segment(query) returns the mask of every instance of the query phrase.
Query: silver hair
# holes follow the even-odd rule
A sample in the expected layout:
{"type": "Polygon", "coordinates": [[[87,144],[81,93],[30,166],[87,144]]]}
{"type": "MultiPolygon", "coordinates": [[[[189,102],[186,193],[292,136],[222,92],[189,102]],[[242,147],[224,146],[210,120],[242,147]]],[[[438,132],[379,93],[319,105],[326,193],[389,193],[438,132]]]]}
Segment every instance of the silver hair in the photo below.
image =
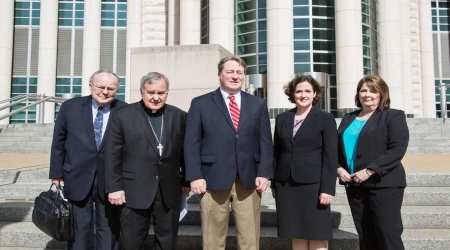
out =
{"type": "Polygon", "coordinates": [[[149,72],[142,77],[140,83],[140,89],[144,89],[144,85],[147,84],[151,84],[162,79],[163,80],[165,81],[167,88],[168,91],[169,89],[169,81],[167,77],[163,74],[158,72],[149,72]]]}
{"type": "Polygon", "coordinates": [[[120,84],[120,79],[118,75],[111,71],[106,69],[102,69],[98,70],[91,75],[89,79],[89,82],[92,83],[97,75],[104,73],[110,74],[111,75],[115,77],[117,81],[118,84],[120,84]]]}

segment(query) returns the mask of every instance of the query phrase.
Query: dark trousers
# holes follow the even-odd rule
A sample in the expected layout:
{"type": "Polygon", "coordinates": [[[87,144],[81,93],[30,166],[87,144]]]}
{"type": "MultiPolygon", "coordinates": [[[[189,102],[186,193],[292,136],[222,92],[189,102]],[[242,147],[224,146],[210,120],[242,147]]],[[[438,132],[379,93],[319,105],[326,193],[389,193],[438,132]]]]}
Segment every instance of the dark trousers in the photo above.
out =
{"type": "Polygon", "coordinates": [[[99,196],[102,195],[97,192],[97,184],[94,180],[94,184],[88,197],[81,201],[71,201],[72,206],[73,218],[74,239],[67,244],[69,250],[88,250],[92,249],[101,250],[119,250],[119,232],[120,234],[119,223],[120,213],[119,208],[113,206],[99,196]]]}
{"type": "Polygon", "coordinates": [[[155,238],[153,244],[153,249],[158,250],[176,250],[176,239],[178,231],[179,208],[167,208],[163,201],[159,187],[155,197],[155,198],[151,206],[147,209],[138,209],[130,208],[125,206],[122,211],[120,219],[121,228],[121,232],[120,236],[121,246],[123,250],[137,250],[144,249],[145,240],[148,234],[151,222],[153,223],[155,238]]]}
{"type": "Polygon", "coordinates": [[[347,187],[346,191],[356,229],[358,233],[360,246],[360,250],[404,250],[403,243],[401,237],[403,230],[401,215],[401,208],[404,192],[404,188],[373,188],[351,187],[347,187]]]}

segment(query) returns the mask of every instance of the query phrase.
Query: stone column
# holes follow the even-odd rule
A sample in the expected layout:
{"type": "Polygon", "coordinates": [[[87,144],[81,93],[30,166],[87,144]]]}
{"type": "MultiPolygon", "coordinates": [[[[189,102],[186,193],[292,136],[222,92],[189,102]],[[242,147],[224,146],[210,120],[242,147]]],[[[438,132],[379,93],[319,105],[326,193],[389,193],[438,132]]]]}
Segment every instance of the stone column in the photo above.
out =
{"type": "MultiPolygon", "coordinates": [[[[403,76],[403,70],[402,49],[405,45],[402,43],[403,39],[402,34],[402,12],[405,6],[401,4],[401,1],[378,0],[377,5],[378,31],[378,57],[379,73],[389,86],[391,101],[391,107],[401,109],[405,109],[404,101],[403,76]]],[[[410,8],[407,5],[406,8],[410,8]]]]}
{"type": "MultiPolygon", "coordinates": [[[[4,1],[3,5],[0,9],[0,23],[3,25],[0,25],[0,34],[2,34],[0,41],[0,61],[0,83],[2,83],[2,87],[0,87],[0,100],[4,100],[11,97],[11,79],[13,52],[13,43],[14,21],[14,0],[8,0],[4,1]]],[[[6,119],[0,120],[0,125],[9,124],[9,118],[4,118],[6,119]]],[[[8,113],[9,109],[0,112],[0,116],[8,113]]]]}
{"type": "Polygon", "coordinates": [[[289,108],[293,106],[293,104],[289,102],[287,97],[284,93],[283,87],[294,77],[293,38],[293,5],[292,1],[267,0],[267,86],[267,97],[269,109],[284,108],[289,108]]]}
{"type": "MultiPolygon", "coordinates": [[[[39,52],[38,53],[38,72],[37,93],[46,95],[47,96],[55,96],[56,73],[57,53],[58,10],[58,1],[41,1],[40,16],[39,52]]],[[[53,123],[54,119],[54,103],[48,102],[50,103],[45,103],[45,110],[44,123],[53,123]]],[[[39,108],[35,117],[39,117],[39,108]]]]}
{"type": "MultiPolygon", "coordinates": [[[[145,1],[137,0],[141,2],[141,11],[137,13],[142,13],[141,21],[142,29],[142,45],[147,46],[163,46],[167,45],[167,15],[166,0],[143,0],[145,1]]],[[[136,16],[136,13],[131,14],[136,16]]]]}
{"type": "Polygon", "coordinates": [[[180,45],[185,45],[200,44],[201,28],[201,0],[182,0],[180,3],[180,45]]]}
{"type": "Polygon", "coordinates": [[[362,17],[361,0],[346,0],[344,1],[335,1],[336,50],[336,76],[337,98],[337,109],[339,114],[341,115],[355,108],[354,97],[358,81],[363,77],[363,62],[362,39],[362,17]]]}
{"type": "Polygon", "coordinates": [[[100,64],[100,53],[101,31],[101,0],[90,0],[85,2],[85,14],[84,23],[83,46],[83,55],[82,78],[82,95],[90,95],[89,80],[90,76],[96,71],[99,70],[100,64]]]}
{"type": "Polygon", "coordinates": [[[422,97],[423,117],[432,118],[436,117],[435,95],[434,72],[434,65],[433,46],[432,29],[431,6],[431,2],[429,1],[418,0],[419,5],[418,7],[419,11],[420,33],[421,66],[422,93],[422,97]]]}
{"type": "Polygon", "coordinates": [[[169,46],[178,45],[180,44],[180,0],[168,0],[168,44],[169,46]]]}
{"type": "Polygon", "coordinates": [[[209,3],[209,44],[218,44],[220,45],[230,52],[234,54],[234,0],[210,0],[209,3]]]}
{"type": "Polygon", "coordinates": [[[130,81],[131,67],[130,52],[131,48],[137,47],[141,46],[142,42],[142,0],[134,0],[132,1],[128,1],[127,6],[127,35],[126,62],[127,60],[126,67],[126,79],[125,96],[125,100],[128,102],[130,99],[130,87],[132,84],[130,81]]]}

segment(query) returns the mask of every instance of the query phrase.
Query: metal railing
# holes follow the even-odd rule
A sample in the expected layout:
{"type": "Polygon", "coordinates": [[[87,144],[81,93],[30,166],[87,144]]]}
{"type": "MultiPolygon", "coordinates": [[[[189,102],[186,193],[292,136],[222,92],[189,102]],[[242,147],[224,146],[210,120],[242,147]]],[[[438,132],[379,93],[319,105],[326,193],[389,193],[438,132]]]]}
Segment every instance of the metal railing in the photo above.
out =
{"type": "Polygon", "coordinates": [[[448,110],[447,109],[447,98],[446,91],[447,93],[447,88],[450,87],[450,84],[445,84],[441,79],[440,82],[439,86],[436,86],[436,90],[438,90],[440,95],[440,101],[441,113],[441,117],[444,123],[448,117],[447,114],[448,110]]]}
{"type": "Polygon", "coordinates": [[[23,111],[25,111],[33,107],[37,107],[38,112],[37,123],[40,124],[44,123],[45,119],[45,103],[50,102],[61,104],[68,98],[62,97],[58,97],[50,96],[35,94],[24,94],[16,96],[4,100],[0,100],[0,112],[4,110],[10,110],[14,107],[20,106],[20,108],[15,109],[5,114],[0,116],[0,120],[8,118],[23,111]]]}

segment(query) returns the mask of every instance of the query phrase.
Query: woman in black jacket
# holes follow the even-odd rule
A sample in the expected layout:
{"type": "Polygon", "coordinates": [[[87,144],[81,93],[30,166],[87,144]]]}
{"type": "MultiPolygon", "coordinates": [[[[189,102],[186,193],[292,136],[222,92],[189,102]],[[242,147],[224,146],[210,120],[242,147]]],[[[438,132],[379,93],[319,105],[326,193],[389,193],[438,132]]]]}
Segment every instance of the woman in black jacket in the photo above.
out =
{"type": "Polygon", "coordinates": [[[291,102],[295,103],[296,107],[279,115],[276,120],[274,139],[274,151],[275,167],[274,188],[277,211],[278,233],[280,237],[292,239],[293,249],[327,249],[329,241],[332,237],[332,223],[330,211],[330,204],[335,192],[337,161],[337,133],[335,120],[331,114],[321,111],[316,104],[319,100],[320,86],[311,76],[297,76],[289,84],[285,91],[291,102]]]}
{"type": "Polygon", "coordinates": [[[382,78],[376,75],[370,75],[361,79],[358,84],[355,99],[356,104],[360,109],[345,115],[338,129],[339,137],[339,167],[337,172],[341,183],[345,185],[347,196],[356,228],[359,236],[360,250],[403,250],[404,248],[401,236],[403,229],[401,217],[401,208],[406,182],[405,173],[401,160],[406,153],[409,137],[408,129],[404,112],[390,108],[389,88],[382,78]]]}

